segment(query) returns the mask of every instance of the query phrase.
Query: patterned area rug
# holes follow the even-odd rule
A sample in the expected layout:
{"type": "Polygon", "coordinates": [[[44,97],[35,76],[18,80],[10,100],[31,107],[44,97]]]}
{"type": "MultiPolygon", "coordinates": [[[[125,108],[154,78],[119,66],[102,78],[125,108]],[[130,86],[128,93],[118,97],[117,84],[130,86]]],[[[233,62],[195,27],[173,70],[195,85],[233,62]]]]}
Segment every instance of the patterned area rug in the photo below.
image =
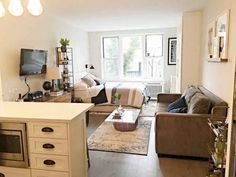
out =
{"type": "Polygon", "coordinates": [[[147,155],[149,142],[150,132],[152,121],[150,120],[145,120],[141,118],[139,118],[138,126],[137,126],[136,130],[129,132],[120,132],[114,129],[113,124],[109,122],[103,122],[91,136],[89,137],[88,142],[88,146],[89,150],[106,151],[110,152],[114,152],[127,153],[132,154],[147,155]]]}
{"type": "Polygon", "coordinates": [[[157,101],[149,101],[148,103],[143,105],[142,110],[140,114],[141,117],[153,117],[155,115],[156,111],[157,101]]]}

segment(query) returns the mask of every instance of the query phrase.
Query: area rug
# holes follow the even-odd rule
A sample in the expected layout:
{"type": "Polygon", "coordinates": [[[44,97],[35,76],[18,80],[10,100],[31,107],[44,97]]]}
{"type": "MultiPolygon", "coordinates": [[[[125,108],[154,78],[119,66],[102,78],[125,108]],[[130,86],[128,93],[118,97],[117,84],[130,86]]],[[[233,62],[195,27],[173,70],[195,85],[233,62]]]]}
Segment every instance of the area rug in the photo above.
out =
{"type": "Polygon", "coordinates": [[[141,110],[140,116],[143,117],[153,117],[155,114],[156,113],[157,101],[149,101],[148,103],[144,104],[141,110]]]}
{"type": "Polygon", "coordinates": [[[149,142],[150,132],[152,121],[150,120],[145,120],[141,118],[140,117],[136,130],[129,132],[122,132],[115,130],[112,123],[110,122],[103,122],[97,129],[88,139],[88,149],[90,150],[103,151],[114,152],[125,153],[143,155],[147,155],[149,142]]]}

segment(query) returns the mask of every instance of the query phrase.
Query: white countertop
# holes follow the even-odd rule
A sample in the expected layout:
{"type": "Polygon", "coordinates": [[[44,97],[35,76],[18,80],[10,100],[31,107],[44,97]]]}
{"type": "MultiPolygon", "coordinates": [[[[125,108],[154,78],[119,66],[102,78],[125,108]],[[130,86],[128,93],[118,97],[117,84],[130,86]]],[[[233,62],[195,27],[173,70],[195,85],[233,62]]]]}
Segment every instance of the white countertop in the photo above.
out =
{"type": "Polygon", "coordinates": [[[86,112],[93,107],[93,104],[85,103],[54,103],[36,102],[38,103],[30,102],[0,102],[0,121],[11,120],[21,121],[32,120],[44,120],[65,121],[69,121],[84,112],[86,112]]]}

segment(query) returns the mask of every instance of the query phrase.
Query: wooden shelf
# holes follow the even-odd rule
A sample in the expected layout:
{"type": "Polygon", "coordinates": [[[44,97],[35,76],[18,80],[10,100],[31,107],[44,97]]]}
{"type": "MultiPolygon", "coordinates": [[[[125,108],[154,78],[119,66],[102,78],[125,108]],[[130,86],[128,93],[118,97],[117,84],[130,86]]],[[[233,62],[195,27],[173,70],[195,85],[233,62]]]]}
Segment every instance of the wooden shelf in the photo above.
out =
{"type": "Polygon", "coordinates": [[[209,57],[208,62],[214,62],[219,63],[224,62],[228,62],[228,59],[216,58],[210,58],[209,57]]]}
{"type": "Polygon", "coordinates": [[[62,79],[63,83],[64,91],[73,91],[74,87],[74,79],[73,62],[73,48],[69,47],[68,46],[66,52],[62,52],[60,47],[58,47],[56,48],[57,58],[57,66],[59,66],[61,70],[62,74],[62,79]]]}

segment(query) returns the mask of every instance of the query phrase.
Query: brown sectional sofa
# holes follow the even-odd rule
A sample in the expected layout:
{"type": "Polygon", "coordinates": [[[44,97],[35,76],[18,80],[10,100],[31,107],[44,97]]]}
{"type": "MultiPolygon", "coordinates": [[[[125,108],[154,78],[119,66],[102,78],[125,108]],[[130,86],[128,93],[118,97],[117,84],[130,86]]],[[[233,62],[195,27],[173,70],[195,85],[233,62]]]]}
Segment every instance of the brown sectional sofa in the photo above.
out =
{"type": "Polygon", "coordinates": [[[193,97],[195,95],[195,99],[197,98],[195,94],[198,92],[197,96],[202,94],[209,98],[210,102],[209,112],[204,114],[200,113],[200,114],[188,112],[189,113],[173,113],[167,112],[167,106],[172,102],[176,100],[181,97],[181,94],[158,94],[157,97],[156,127],[156,152],[161,155],[189,156],[192,157],[208,157],[208,150],[207,146],[209,142],[210,129],[207,123],[208,118],[216,119],[221,118],[225,118],[227,115],[227,110],[228,106],[227,103],[203,87],[199,86],[195,89],[188,87],[183,95],[185,98],[188,106],[188,110],[195,104],[191,100],[193,97]]]}

